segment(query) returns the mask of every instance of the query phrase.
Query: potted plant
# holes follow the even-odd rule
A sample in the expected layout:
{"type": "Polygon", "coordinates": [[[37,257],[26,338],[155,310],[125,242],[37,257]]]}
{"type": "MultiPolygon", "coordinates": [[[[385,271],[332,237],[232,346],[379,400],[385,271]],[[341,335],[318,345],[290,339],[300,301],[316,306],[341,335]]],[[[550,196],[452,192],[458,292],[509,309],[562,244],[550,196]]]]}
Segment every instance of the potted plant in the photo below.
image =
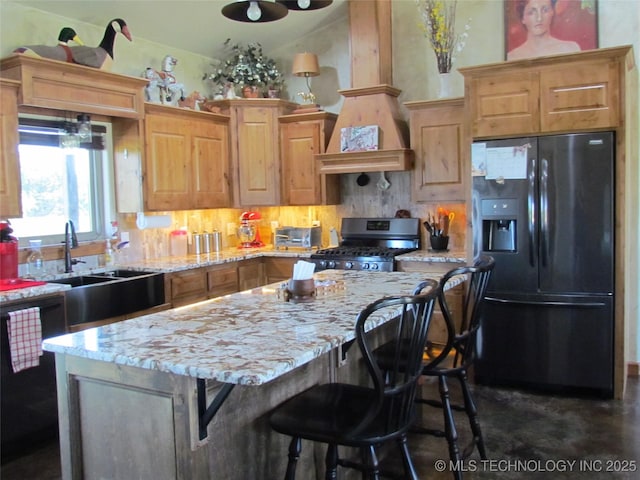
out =
{"type": "Polygon", "coordinates": [[[243,92],[251,92],[252,96],[260,96],[265,89],[274,90],[280,90],[284,84],[283,77],[274,60],[264,56],[261,45],[257,43],[251,43],[244,45],[238,43],[231,45],[229,38],[223,43],[228,52],[227,58],[214,67],[214,71],[204,76],[221,88],[226,84],[230,82],[243,89],[243,92]]]}

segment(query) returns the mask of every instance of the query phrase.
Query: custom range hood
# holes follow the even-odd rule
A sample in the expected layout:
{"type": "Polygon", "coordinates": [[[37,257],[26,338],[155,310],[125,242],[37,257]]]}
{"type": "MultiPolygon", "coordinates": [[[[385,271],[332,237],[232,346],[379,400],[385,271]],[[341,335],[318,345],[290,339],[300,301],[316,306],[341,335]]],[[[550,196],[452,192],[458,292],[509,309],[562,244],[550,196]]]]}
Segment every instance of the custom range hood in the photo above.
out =
{"type": "Polygon", "coordinates": [[[326,152],[315,156],[316,160],[319,164],[319,174],[334,174],[410,170],[413,165],[413,151],[406,147],[409,143],[409,133],[407,125],[402,116],[397,98],[401,91],[392,86],[391,0],[375,0],[367,1],[349,0],[350,47],[352,88],[337,91],[345,98],[326,152]],[[378,126],[378,150],[353,152],[341,152],[340,136],[343,127],[378,126]]]}

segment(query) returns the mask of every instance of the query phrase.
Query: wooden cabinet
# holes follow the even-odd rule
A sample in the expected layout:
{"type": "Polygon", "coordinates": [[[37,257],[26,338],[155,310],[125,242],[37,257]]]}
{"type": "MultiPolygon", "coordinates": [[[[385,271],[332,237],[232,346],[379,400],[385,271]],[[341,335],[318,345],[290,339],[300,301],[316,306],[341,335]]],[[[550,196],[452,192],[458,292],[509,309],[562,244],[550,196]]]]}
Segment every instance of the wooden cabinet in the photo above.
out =
{"type": "Polygon", "coordinates": [[[415,155],[415,165],[411,173],[412,183],[411,195],[414,202],[465,201],[468,184],[469,169],[465,166],[463,122],[464,116],[464,98],[449,99],[434,101],[410,102],[403,104],[409,109],[411,146],[415,155]]]}
{"type": "Polygon", "coordinates": [[[266,283],[265,278],[263,258],[254,258],[256,259],[244,260],[238,263],[238,275],[239,291],[260,287],[266,283]]]}
{"type": "Polygon", "coordinates": [[[566,132],[618,127],[623,121],[620,106],[620,95],[624,90],[621,80],[623,78],[628,47],[619,47],[569,54],[458,69],[465,76],[465,95],[468,102],[468,115],[472,138],[485,138],[566,132]]]}
{"type": "Polygon", "coordinates": [[[18,111],[17,102],[20,83],[12,80],[0,79],[0,139],[1,143],[0,150],[0,217],[8,218],[22,217],[21,188],[18,148],[19,141],[18,126],[18,111]]]}
{"type": "Polygon", "coordinates": [[[208,297],[211,298],[234,293],[239,291],[238,272],[238,268],[237,261],[208,268],[207,273],[208,297]]]}
{"type": "Polygon", "coordinates": [[[207,275],[206,268],[198,268],[189,270],[168,274],[168,283],[166,297],[171,299],[172,307],[186,305],[207,299],[208,290],[207,281],[207,275]]]}
{"type": "Polygon", "coordinates": [[[145,120],[144,191],[145,210],[181,210],[229,207],[231,203],[230,167],[228,149],[228,117],[204,112],[147,104],[145,120]]]}
{"type": "Polygon", "coordinates": [[[337,115],[326,112],[312,112],[314,113],[287,115],[279,118],[280,128],[280,142],[282,161],[282,205],[327,205],[340,203],[340,180],[338,175],[326,175],[318,173],[318,165],[314,157],[315,154],[324,154],[336,121],[337,115]]]}
{"type": "Polygon", "coordinates": [[[236,207],[250,206],[281,205],[280,181],[281,167],[280,161],[279,130],[278,117],[289,113],[298,105],[279,99],[258,99],[246,99],[224,100],[215,103],[223,113],[230,115],[231,160],[234,180],[233,185],[234,203],[236,207]]]}
{"type": "Polygon", "coordinates": [[[147,79],[117,74],[95,68],[69,63],[23,55],[14,55],[1,60],[0,65],[3,77],[21,81],[19,104],[23,106],[45,108],[70,112],[78,112],[122,118],[134,118],[141,119],[144,115],[144,88],[148,83],[147,79]]]}
{"type": "Polygon", "coordinates": [[[268,284],[276,282],[286,281],[292,277],[294,264],[299,260],[299,258],[289,257],[265,257],[264,259],[266,282],[268,284]]]}

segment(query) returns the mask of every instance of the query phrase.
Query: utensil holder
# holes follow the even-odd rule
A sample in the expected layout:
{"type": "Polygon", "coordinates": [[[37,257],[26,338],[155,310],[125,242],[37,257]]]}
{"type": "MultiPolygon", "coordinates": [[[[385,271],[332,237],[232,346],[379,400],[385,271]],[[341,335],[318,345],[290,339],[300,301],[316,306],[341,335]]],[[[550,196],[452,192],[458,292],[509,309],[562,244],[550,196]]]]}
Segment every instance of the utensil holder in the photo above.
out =
{"type": "Polygon", "coordinates": [[[314,278],[300,280],[290,279],[284,294],[284,299],[289,302],[296,303],[306,303],[315,300],[316,294],[316,288],[314,278]]]}
{"type": "Polygon", "coordinates": [[[440,235],[441,236],[435,236],[431,235],[430,238],[431,249],[434,251],[446,251],[448,248],[449,237],[440,235]]]}

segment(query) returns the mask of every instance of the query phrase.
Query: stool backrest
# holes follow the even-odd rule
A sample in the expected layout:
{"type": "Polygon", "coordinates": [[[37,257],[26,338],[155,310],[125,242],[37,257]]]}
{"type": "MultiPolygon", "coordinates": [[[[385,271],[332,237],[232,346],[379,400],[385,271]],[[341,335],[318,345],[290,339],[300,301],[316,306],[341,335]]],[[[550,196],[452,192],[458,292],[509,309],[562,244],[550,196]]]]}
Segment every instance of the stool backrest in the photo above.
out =
{"type": "Polygon", "coordinates": [[[360,425],[359,429],[366,429],[371,421],[386,422],[385,431],[395,431],[408,428],[412,419],[418,379],[422,373],[424,346],[435,303],[441,290],[438,282],[431,280],[424,286],[429,289],[418,295],[408,296],[386,297],[373,302],[360,312],[356,320],[356,338],[377,395],[377,401],[367,414],[366,418],[360,425]],[[375,336],[370,333],[369,319],[379,315],[389,318],[396,318],[393,328],[392,338],[387,343],[394,353],[392,358],[388,358],[382,370],[374,354],[375,344],[375,336]],[[385,411],[386,419],[379,419],[379,411],[385,411]]]}
{"type": "Polygon", "coordinates": [[[455,353],[453,367],[469,367],[475,358],[476,335],[479,328],[487,288],[495,263],[492,256],[482,256],[474,262],[473,266],[468,266],[452,269],[443,276],[440,283],[442,289],[439,302],[443,316],[454,334],[453,343],[453,349],[455,353]],[[453,327],[454,323],[444,292],[445,284],[458,275],[467,275],[467,280],[464,284],[464,298],[462,308],[460,325],[457,330],[453,327]]]}

